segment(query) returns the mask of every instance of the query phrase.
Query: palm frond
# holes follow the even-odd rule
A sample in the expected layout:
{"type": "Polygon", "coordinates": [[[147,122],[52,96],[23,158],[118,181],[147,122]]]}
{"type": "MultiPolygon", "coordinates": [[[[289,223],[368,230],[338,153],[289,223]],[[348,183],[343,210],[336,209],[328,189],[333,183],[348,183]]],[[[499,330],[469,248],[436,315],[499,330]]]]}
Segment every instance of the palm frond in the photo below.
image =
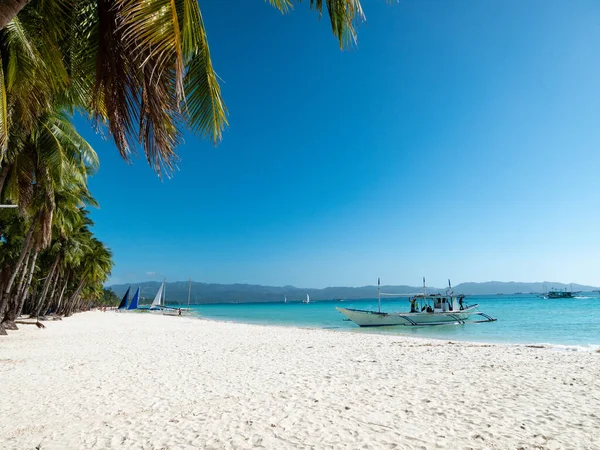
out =
{"type": "MultiPolygon", "coordinates": [[[[310,0],[310,7],[316,11],[322,18],[324,3],[330,19],[333,34],[337,38],[341,49],[357,43],[356,25],[366,19],[361,5],[360,0],[310,0]]],[[[292,0],[266,0],[269,4],[285,14],[293,8],[292,0]]],[[[301,0],[296,1],[301,2],[301,0]]]]}
{"type": "Polygon", "coordinates": [[[132,151],[129,141],[135,138],[135,124],[140,105],[138,95],[139,87],[134,70],[136,62],[132,52],[134,47],[125,45],[123,22],[118,9],[111,0],[98,0],[98,24],[96,38],[98,42],[96,61],[96,78],[92,106],[97,120],[107,120],[109,129],[122,156],[128,160],[132,151]]]}
{"type": "Polygon", "coordinates": [[[151,62],[143,69],[142,100],[139,128],[139,139],[143,146],[148,162],[159,175],[164,172],[168,177],[175,167],[177,157],[175,151],[180,139],[180,132],[177,126],[177,119],[181,117],[176,99],[174,81],[165,75],[156,80],[152,74],[153,66],[151,62]]]}
{"type": "Polygon", "coordinates": [[[293,5],[291,0],[267,0],[268,3],[280,11],[284,14],[288,13],[292,8],[293,10],[293,5]]]}
{"type": "Polygon", "coordinates": [[[76,130],[69,117],[63,113],[54,113],[48,118],[47,123],[51,132],[61,144],[64,154],[70,163],[78,167],[78,170],[85,172],[86,168],[90,169],[93,173],[99,168],[99,157],[91,146],[76,130]]]}
{"type": "Polygon", "coordinates": [[[195,11],[190,16],[190,24],[185,28],[187,32],[195,36],[189,41],[195,43],[195,48],[186,48],[186,54],[190,54],[190,59],[187,65],[187,72],[185,80],[186,104],[189,117],[188,121],[192,129],[216,144],[221,140],[223,130],[228,124],[226,107],[222,97],[218,79],[212,64],[208,42],[204,25],[201,14],[196,2],[191,1],[190,9],[195,11]]]}
{"type": "Polygon", "coordinates": [[[149,84],[159,80],[164,76],[164,71],[173,71],[177,100],[182,102],[184,94],[183,88],[184,66],[182,47],[182,38],[177,9],[177,2],[182,0],[117,0],[120,7],[120,14],[123,20],[123,40],[126,46],[136,50],[142,57],[137,61],[143,69],[151,62],[153,70],[145,76],[150,76],[149,84]]]}

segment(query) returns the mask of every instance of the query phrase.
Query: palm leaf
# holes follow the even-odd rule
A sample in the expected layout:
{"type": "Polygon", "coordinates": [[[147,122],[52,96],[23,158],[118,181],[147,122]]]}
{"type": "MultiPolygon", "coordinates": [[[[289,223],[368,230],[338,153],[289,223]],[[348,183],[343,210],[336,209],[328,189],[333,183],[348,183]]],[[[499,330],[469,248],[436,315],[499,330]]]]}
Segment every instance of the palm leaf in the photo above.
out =
{"type": "MultiPolygon", "coordinates": [[[[320,18],[323,13],[323,4],[325,4],[330,20],[332,31],[334,35],[338,40],[341,48],[345,48],[351,44],[356,44],[357,40],[355,25],[365,19],[360,0],[320,0],[310,0],[310,7],[318,12],[320,18]]],[[[293,7],[292,0],[265,0],[271,5],[278,9],[283,13],[289,12],[293,7]]],[[[301,0],[296,1],[301,2],[301,0]]]]}
{"type": "Polygon", "coordinates": [[[227,118],[227,110],[223,100],[217,76],[212,65],[207,37],[201,14],[196,2],[188,0],[190,12],[189,21],[183,29],[190,35],[189,42],[195,45],[184,48],[185,54],[191,56],[187,66],[187,72],[185,80],[186,102],[187,111],[189,116],[188,120],[192,129],[217,144],[221,139],[224,128],[228,125],[227,118]]]}
{"type": "Polygon", "coordinates": [[[293,5],[291,0],[267,0],[269,4],[281,11],[284,15],[288,12],[292,9],[293,9],[293,5]]]}
{"type": "Polygon", "coordinates": [[[125,45],[137,51],[142,57],[137,60],[142,69],[151,62],[153,70],[145,76],[150,76],[150,84],[163,78],[163,72],[173,70],[173,75],[175,82],[175,90],[178,101],[182,101],[184,93],[183,88],[184,66],[182,47],[182,38],[176,2],[182,0],[118,0],[120,15],[123,20],[123,38],[125,45]]]}
{"type": "Polygon", "coordinates": [[[98,0],[98,24],[95,39],[98,43],[96,61],[96,78],[92,106],[97,120],[107,120],[109,129],[122,156],[128,160],[132,150],[129,141],[135,138],[135,121],[140,107],[138,95],[139,87],[134,70],[136,63],[132,46],[126,46],[123,35],[123,21],[113,1],[108,0],[98,0]]]}

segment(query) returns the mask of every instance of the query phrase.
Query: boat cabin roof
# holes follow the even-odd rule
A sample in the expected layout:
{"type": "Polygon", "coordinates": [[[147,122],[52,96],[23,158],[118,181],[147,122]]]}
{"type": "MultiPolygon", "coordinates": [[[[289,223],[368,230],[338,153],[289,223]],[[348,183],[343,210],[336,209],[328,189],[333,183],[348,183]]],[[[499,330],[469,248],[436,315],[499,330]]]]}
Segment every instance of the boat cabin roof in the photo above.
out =
{"type": "Polygon", "coordinates": [[[447,295],[441,294],[437,293],[439,294],[418,294],[411,297],[411,301],[412,299],[421,300],[430,300],[434,301],[436,300],[447,299],[456,298],[458,299],[463,298],[466,296],[463,294],[455,294],[447,295]]]}

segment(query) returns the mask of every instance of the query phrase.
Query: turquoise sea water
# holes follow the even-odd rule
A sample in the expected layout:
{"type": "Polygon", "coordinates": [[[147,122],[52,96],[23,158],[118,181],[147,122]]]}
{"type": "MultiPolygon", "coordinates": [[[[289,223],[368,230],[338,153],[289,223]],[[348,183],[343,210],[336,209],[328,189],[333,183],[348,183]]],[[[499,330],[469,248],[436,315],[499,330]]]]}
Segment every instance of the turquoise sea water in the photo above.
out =
{"type": "MultiPolygon", "coordinates": [[[[470,296],[466,299],[468,304],[479,303],[479,310],[498,319],[491,323],[418,327],[399,326],[362,329],[347,320],[336,310],[335,306],[377,310],[377,299],[337,301],[316,301],[309,304],[293,303],[212,304],[194,306],[194,312],[205,318],[246,323],[333,329],[363,333],[387,333],[410,336],[480,342],[564,345],[575,348],[597,349],[600,345],[600,294],[588,293],[572,299],[546,299],[531,295],[470,296]]],[[[409,304],[406,298],[382,301],[382,311],[408,311],[409,304]]]]}

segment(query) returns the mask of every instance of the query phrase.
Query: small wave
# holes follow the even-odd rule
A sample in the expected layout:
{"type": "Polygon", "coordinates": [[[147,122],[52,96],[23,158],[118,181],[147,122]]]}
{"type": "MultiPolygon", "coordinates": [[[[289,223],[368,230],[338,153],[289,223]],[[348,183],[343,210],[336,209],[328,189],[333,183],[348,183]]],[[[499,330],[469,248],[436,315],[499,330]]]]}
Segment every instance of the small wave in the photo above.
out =
{"type": "Polygon", "coordinates": [[[557,351],[578,352],[600,352],[600,345],[570,345],[554,344],[550,344],[547,346],[557,351]]]}

